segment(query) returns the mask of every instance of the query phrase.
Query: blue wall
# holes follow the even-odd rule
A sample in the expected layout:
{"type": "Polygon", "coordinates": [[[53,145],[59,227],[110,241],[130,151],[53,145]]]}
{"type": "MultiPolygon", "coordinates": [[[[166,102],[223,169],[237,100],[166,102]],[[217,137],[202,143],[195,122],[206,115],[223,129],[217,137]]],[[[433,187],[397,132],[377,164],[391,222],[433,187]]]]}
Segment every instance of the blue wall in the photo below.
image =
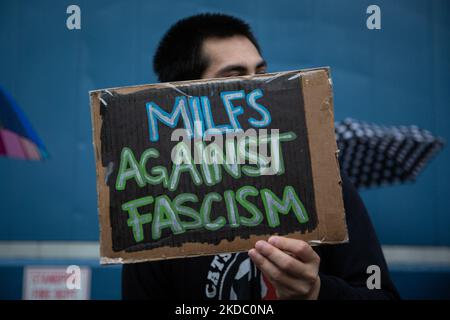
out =
{"type": "MultiPolygon", "coordinates": [[[[158,41],[166,29],[180,17],[206,11],[218,11],[239,16],[251,24],[260,42],[271,72],[327,65],[331,67],[334,86],[336,120],[350,117],[385,124],[416,124],[450,141],[450,92],[450,2],[445,0],[361,1],[274,0],[216,1],[124,1],[112,0],[90,1],[33,1],[1,0],[0,8],[0,82],[17,100],[31,120],[49,150],[51,158],[43,162],[27,162],[0,158],[0,240],[98,240],[98,232],[94,159],[92,147],[88,91],[93,89],[156,82],[151,65],[152,56],[158,41]],[[370,31],[366,27],[366,7],[374,2],[381,7],[383,29],[370,31]],[[66,27],[66,7],[77,3],[81,8],[82,30],[69,31],[66,27]]],[[[362,195],[373,219],[381,241],[386,244],[450,246],[450,166],[450,148],[446,148],[430,165],[414,184],[364,191],[362,195]]]]}

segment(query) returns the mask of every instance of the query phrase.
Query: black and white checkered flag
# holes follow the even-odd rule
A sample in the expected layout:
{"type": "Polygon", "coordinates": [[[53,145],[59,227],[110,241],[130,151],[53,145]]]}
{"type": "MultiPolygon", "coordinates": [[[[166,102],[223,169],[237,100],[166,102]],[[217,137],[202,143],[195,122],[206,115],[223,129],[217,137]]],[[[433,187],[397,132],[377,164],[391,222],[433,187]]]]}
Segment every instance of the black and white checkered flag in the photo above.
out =
{"type": "Polygon", "coordinates": [[[381,126],[352,119],[347,119],[334,123],[339,151],[339,159],[342,171],[346,173],[357,188],[366,188],[410,181],[414,181],[426,164],[443,148],[444,142],[442,138],[433,136],[429,131],[421,129],[416,126],[381,126]]]}

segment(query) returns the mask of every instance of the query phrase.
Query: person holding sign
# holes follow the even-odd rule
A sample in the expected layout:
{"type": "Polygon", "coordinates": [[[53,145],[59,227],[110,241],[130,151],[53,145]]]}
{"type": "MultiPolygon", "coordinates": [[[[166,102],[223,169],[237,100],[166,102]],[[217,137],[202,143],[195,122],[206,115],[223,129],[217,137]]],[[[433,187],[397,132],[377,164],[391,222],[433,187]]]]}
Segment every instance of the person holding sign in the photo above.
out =
{"type": "MultiPolygon", "coordinates": [[[[349,238],[348,244],[313,246],[304,241],[280,236],[272,236],[266,241],[260,239],[248,253],[230,253],[194,258],[186,258],[163,261],[127,264],[122,267],[122,293],[124,299],[315,299],[397,299],[399,296],[390,278],[388,269],[379,243],[365,208],[357,192],[346,177],[342,175],[343,185],[343,194],[349,238]],[[375,267],[377,274],[366,273],[375,267]]],[[[261,74],[266,72],[267,64],[261,55],[261,49],[248,25],[240,19],[222,14],[201,14],[181,20],[171,27],[161,41],[154,58],[154,69],[161,82],[228,77],[261,74]]],[[[148,110],[150,127],[154,128],[149,139],[158,140],[158,132],[151,124],[155,117],[163,118],[164,114],[159,110],[157,105],[149,105],[148,110]]],[[[269,116],[263,108],[259,107],[262,122],[269,122],[269,116]]],[[[232,114],[229,126],[237,128],[239,124],[232,114]]],[[[255,102],[260,92],[252,92],[254,107],[258,108],[255,102]]],[[[227,103],[226,96],[223,101],[227,103]]]]}

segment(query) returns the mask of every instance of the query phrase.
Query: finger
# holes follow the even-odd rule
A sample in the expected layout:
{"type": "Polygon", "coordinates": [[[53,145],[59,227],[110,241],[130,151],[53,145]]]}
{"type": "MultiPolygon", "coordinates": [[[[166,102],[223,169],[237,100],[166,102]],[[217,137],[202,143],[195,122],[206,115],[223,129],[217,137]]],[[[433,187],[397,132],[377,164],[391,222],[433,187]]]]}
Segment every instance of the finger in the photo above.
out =
{"type": "Polygon", "coordinates": [[[269,280],[275,284],[286,285],[291,285],[292,279],[289,277],[278,268],[255,249],[251,249],[248,253],[250,257],[255,264],[258,268],[269,280]]]}
{"type": "Polygon", "coordinates": [[[306,267],[305,264],[293,257],[287,254],[274,246],[273,246],[265,241],[259,240],[255,245],[257,252],[261,254],[271,262],[283,271],[292,275],[300,278],[304,276],[305,271],[306,267]]]}
{"type": "Polygon", "coordinates": [[[268,241],[272,245],[282,250],[290,252],[299,259],[304,262],[310,262],[319,260],[319,256],[317,254],[307,242],[300,240],[277,236],[271,236],[268,241]]]}
{"type": "Polygon", "coordinates": [[[248,253],[251,259],[262,273],[263,273],[276,288],[276,289],[289,295],[294,295],[295,292],[299,292],[299,289],[301,294],[307,294],[308,288],[306,284],[299,280],[291,277],[278,268],[262,255],[255,249],[251,249],[248,253]]]}

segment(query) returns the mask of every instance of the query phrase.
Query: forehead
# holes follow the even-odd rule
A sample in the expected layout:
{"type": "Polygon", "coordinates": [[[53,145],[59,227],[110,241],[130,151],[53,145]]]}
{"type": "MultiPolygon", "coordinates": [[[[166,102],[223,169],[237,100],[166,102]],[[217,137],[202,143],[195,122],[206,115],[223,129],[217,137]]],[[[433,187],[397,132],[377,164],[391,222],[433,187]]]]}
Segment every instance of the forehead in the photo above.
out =
{"type": "Polygon", "coordinates": [[[262,59],[257,49],[247,37],[243,36],[233,36],[226,38],[209,38],[204,41],[202,47],[202,53],[208,59],[210,67],[214,65],[217,69],[230,64],[243,65],[257,65],[262,59]]]}

